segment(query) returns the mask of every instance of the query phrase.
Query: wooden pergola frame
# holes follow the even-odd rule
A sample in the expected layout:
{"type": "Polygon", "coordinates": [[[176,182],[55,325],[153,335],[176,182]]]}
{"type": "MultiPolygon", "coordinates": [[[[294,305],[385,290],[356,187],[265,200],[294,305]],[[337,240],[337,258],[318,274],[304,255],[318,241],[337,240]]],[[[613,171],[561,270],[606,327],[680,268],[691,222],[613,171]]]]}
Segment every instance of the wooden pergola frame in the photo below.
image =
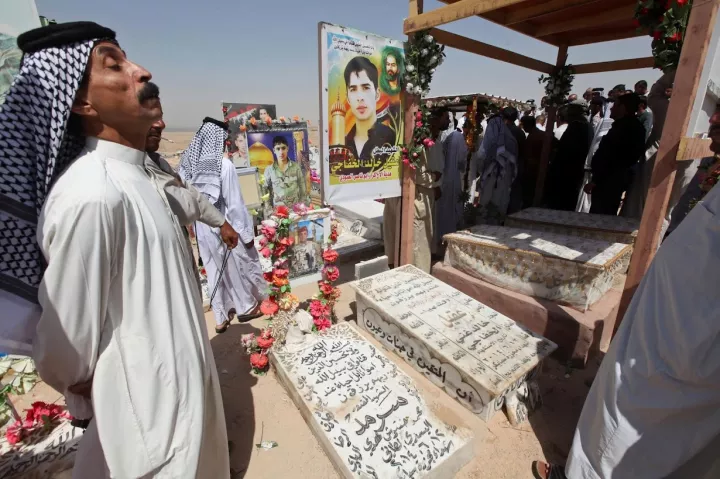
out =
{"type": "MultiPolygon", "coordinates": [[[[568,47],[640,36],[632,22],[637,0],[440,0],[447,5],[425,13],[422,0],[409,0],[409,16],[404,22],[404,33],[409,35],[428,29],[438,42],[446,46],[491,58],[546,74],[565,64],[568,47]],[[436,27],[472,16],[478,16],[557,47],[557,61],[554,65],[504,49],[442,30],[436,27]]],[[[657,249],[678,162],[712,155],[709,149],[709,141],[687,137],[688,126],[720,0],[695,0],[690,16],[678,69],[675,78],[672,100],[668,110],[637,239],[613,332],[617,329],[631,300],[657,249]]],[[[411,170],[406,168],[403,175],[399,259],[395,264],[407,264],[413,261],[412,251],[415,187],[411,170]]],[[[576,74],[582,74],[653,67],[653,57],[640,58],[575,65],[576,74]]],[[[536,191],[536,204],[542,196],[555,120],[555,110],[550,108],[536,191]]],[[[405,103],[405,125],[412,125],[419,98],[406,94],[405,103]]],[[[412,140],[412,128],[406,128],[406,144],[412,140]]]]}

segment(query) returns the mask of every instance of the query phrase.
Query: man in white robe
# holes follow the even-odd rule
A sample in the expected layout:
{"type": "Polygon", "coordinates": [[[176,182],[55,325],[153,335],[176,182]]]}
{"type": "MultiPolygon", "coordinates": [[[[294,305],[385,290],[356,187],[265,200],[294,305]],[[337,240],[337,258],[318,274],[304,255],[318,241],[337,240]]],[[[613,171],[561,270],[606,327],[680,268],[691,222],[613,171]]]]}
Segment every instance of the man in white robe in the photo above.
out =
{"type": "MultiPolygon", "coordinates": [[[[188,227],[199,221],[213,228],[219,228],[220,236],[227,247],[231,249],[236,247],[238,243],[238,234],[226,220],[224,216],[209,202],[207,198],[191,185],[185,184],[164,158],[158,154],[162,133],[166,126],[162,118],[153,124],[148,134],[146,145],[147,156],[145,166],[159,191],[164,191],[169,206],[182,225],[188,227]]],[[[187,260],[196,273],[198,287],[202,291],[200,279],[187,230],[182,230],[185,234],[187,250],[191,253],[187,260]]]]}
{"type": "Polygon", "coordinates": [[[225,333],[235,313],[241,323],[262,316],[259,312],[260,302],[267,297],[267,283],[263,277],[258,253],[254,245],[254,229],[252,219],[244,203],[233,163],[222,155],[227,133],[227,124],[206,117],[203,124],[184,153],[180,162],[179,173],[186,183],[191,184],[207,197],[226,218],[239,235],[243,246],[229,251],[223,244],[218,230],[202,223],[195,225],[199,251],[207,272],[208,288],[211,298],[211,307],[215,315],[217,333],[225,333]]]}
{"type": "MultiPolygon", "coordinates": [[[[582,411],[566,468],[533,462],[533,472],[536,478],[569,479],[712,479],[720,477],[720,349],[720,296],[717,292],[720,275],[720,189],[715,186],[663,243],[637,290],[596,376],[582,411]]],[[[713,152],[720,153],[720,111],[711,118],[710,134],[713,152]]]]}
{"type": "MultiPolygon", "coordinates": [[[[157,87],[149,82],[151,74],[128,60],[115,42],[113,31],[90,22],[50,25],[21,35],[17,42],[24,54],[22,65],[0,113],[0,166],[18,168],[12,184],[3,179],[3,206],[36,204],[41,213],[33,218],[31,210],[3,210],[2,223],[7,227],[15,215],[14,233],[26,250],[20,253],[0,240],[2,258],[16,262],[19,279],[24,280],[42,310],[33,344],[33,357],[42,380],[64,394],[69,411],[77,419],[91,420],[76,455],[73,477],[83,479],[118,477],[229,478],[228,446],[220,387],[193,272],[189,267],[180,225],[144,168],[146,133],[161,114],[157,87]],[[36,229],[40,249],[34,249],[24,234],[36,229]],[[29,262],[36,251],[41,251],[47,266],[43,272],[39,262],[29,262]],[[43,278],[40,284],[28,281],[35,276],[43,278]]],[[[32,304],[32,294],[26,294],[26,304],[32,304]]],[[[7,279],[8,269],[0,270],[7,279]]]]}

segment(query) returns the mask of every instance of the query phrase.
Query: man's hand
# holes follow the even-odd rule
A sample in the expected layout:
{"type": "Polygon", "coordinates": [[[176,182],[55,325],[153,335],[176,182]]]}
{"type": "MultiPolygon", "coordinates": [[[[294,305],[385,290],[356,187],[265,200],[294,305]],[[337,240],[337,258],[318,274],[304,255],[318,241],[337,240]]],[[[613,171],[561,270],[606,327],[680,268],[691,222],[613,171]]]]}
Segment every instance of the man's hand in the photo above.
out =
{"type": "Polygon", "coordinates": [[[233,249],[238,245],[239,239],[239,235],[227,221],[220,227],[220,234],[223,241],[229,249],[233,249]]]}
{"type": "Polygon", "coordinates": [[[68,391],[79,396],[81,396],[87,399],[91,399],[91,393],[92,389],[93,379],[91,379],[83,383],[76,384],[68,387],[68,391]]]}
{"type": "Polygon", "coordinates": [[[589,195],[591,195],[593,190],[595,186],[595,184],[591,182],[591,183],[586,184],[584,188],[584,192],[589,195]]]}

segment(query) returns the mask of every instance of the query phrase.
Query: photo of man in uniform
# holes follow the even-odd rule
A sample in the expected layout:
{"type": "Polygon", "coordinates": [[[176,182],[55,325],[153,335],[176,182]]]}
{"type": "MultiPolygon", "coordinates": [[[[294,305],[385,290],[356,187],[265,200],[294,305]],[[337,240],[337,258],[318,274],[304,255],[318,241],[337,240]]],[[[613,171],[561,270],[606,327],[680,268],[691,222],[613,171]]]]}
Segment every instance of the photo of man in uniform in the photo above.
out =
{"type": "Polygon", "coordinates": [[[280,205],[284,205],[290,207],[298,203],[307,203],[307,191],[305,177],[300,166],[296,161],[292,161],[288,156],[289,150],[288,140],[283,136],[275,136],[273,139],[273,146],[274,160],[272,165],[265,169],[264,175],[265,175],[266,186],[271,194],[272,206],[276,207],[280,205]]]}
{"type": "Polygon", "coordinates": [[[236,167],[249,167],[250,165],[248,155],[248,151],[246,138],[244,134],[238,131],[235,135],[233,142],[236,149],[231,153],[231,160],[236,167]]]}
{"type": "Polygon", "coordinates": [[[355,158],[363,160],[371,159],[373,151],[376,147],[389,146],[395,146],[395,133],[392,129],[378,121],[377,114],[377,103],[381,93],[379,89],[377,67],[366,57],[358,56],[349,61],[345,69],[344,76],[347,92],[347,99],[350,106],[351,112],[355,119],[355,124],[345,138],[345,144],[355,158]]]}

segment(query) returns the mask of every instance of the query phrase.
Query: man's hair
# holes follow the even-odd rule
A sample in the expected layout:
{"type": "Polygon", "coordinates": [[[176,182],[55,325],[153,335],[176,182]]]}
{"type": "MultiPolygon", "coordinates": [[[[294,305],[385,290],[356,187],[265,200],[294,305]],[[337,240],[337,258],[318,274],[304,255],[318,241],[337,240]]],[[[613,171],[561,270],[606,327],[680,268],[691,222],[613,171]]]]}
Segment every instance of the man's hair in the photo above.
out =
{"type": "Polygon", "coordinates": [[[430,117],[432,119],[438,119],[449,112],[448,108],[444,107],[441,107],[431,110],[430,117]]]}
{"type": "Polygon", "coordinates": [[[513,107],[505,107],[501,112],[501,116],[503,120],[511,121],[513,122],[517,120],[519,115],[517,110],[513,107]]]}
{"type": "Polygon", "coordinates": [[[529,129],[536,128],[536,118],[532,116],[523,116],[520,120],[522,127],[525,128],[529,129]]]}
{"type": "Polygon", "coordinates": [[[633,115],[637,113],[640,100],[638,95],[634,93],[629,93],[631,94],[626,94],[619,97],[616,101],[623,105],[626,109],[628,113],[633,115]]]}
{"type": "Polygon", "coordinates": [[[558,109],[557,114],[557,119],[559,122],[568,123],[568,108],[566,107],[562,107],[558,109]]]}
{"type": "Polygon", "coordinates": [[[642,105],[647,108],[648,103],[648,99],[647,96],[643,95],[638,95],[638,104],[641,105],[642,105]]]}
{"type": "Polygon", "coordinates": [[[541,114],[534,118],[537,124],[539,122],[544,123],[546,119],[546,116],[541,114]]]}
{"type": "Polygon", "coordinates": [[[286,146],[289,146],[288,142],[286,138],[282,136],[275,136],[273,139],[273,149],[276,145],[281,144],[282,144],[286,146]]]}
{"type": "Polygon", "coordinates": [[[344,78],[347,89],[350,83],[350,78],[353,73],[359,75],[363,70],[374,85],[376,90],[378,87],[378,69],[367,57],[357,56],[350,60],[346,66],[344,73],[344,78]]]}
{"type": "Polygon", "coordinates": [[[643,80],[639,80],[635,85],[635,87],[637,87],[639,86],[646,89],[648,88],[648,84],[647,81],[643,80]]]}

